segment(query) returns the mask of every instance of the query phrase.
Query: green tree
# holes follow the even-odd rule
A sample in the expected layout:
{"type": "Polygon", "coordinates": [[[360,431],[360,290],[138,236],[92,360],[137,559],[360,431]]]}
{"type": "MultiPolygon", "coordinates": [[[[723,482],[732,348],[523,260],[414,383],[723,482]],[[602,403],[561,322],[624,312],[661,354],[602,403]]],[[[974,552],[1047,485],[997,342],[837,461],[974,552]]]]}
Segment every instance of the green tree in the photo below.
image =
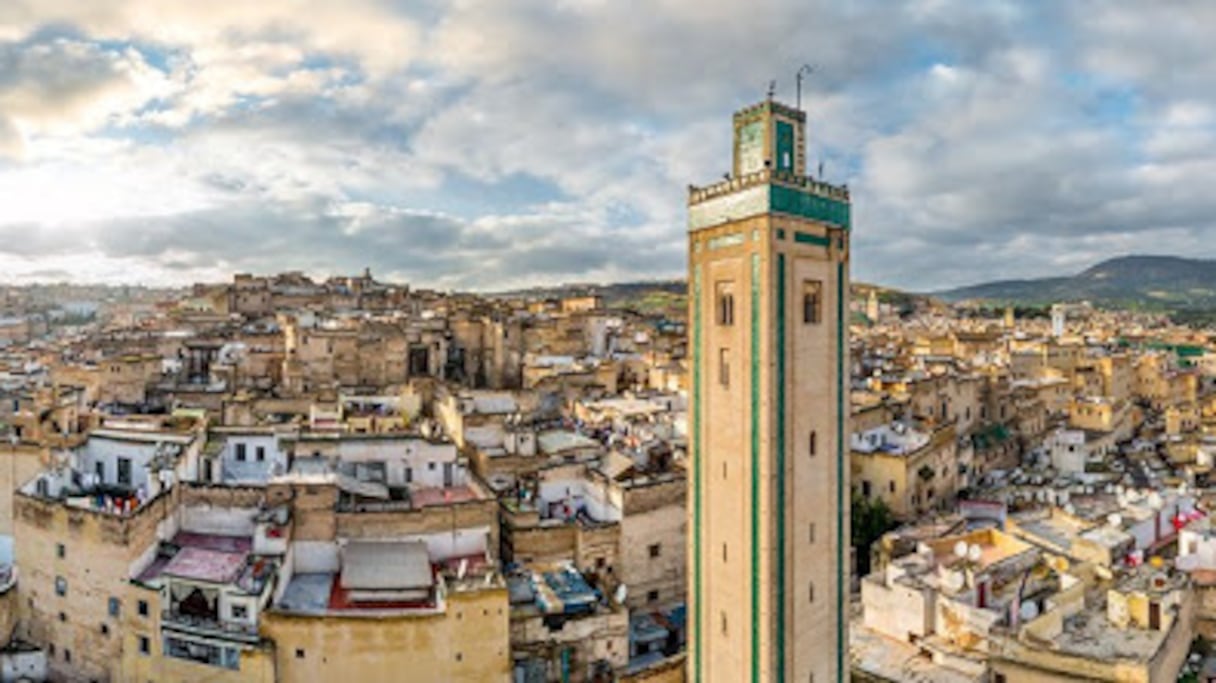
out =
{"type": "Polygon", "coordinates": [[[870,547],[886,533],[897,526],[890,508],[880,499],[872,500],[856,493],[851,500],[851,540],[856,552],[858,574],[864,576],[870,572],[870,547]]]}

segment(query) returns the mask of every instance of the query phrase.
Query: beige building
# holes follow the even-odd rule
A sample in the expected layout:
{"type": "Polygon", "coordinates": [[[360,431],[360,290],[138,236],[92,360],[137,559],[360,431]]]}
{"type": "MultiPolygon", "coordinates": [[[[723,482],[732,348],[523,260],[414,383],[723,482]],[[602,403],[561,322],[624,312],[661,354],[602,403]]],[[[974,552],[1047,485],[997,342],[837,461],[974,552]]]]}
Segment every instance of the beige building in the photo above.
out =
{"type": "Polygon", "coordinates": [[[703,681],[830,681],[847,679],[847,618],[849,506],[847,371],[844,361],[847,334],[850,201],[848,191],[805,176],[805,113],[769,99],[734,114],[734,168],[729,179],[704,188],[690,188],[689,215],[692,401],[690,426],[689,567],[689,677],[703,681]]]}
{"type": "Polygon", "coordinates": [[[851,445],[851,479],[857,492],[867,499],[883,501],[898,519],[908,520],[931,511],[944,509],[953,503],[960,487],[957,431],[951,425],[931,432],[919,430],[903,423],[897,422],[854,434],[851,445]]]}

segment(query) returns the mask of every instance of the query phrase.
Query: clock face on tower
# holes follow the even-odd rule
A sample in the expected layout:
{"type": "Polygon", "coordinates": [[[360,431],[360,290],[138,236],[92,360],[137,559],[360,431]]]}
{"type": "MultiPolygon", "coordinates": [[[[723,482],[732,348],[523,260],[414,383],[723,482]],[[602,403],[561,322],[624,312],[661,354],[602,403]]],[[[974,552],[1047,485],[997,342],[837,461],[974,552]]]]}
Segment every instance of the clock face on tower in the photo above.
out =
{"type": "Polygon", "coordinates": [[[764,157],[763,121],[755,121],[741,126],[738,135],[739,173],[744,174],[762,170],[764,157]]]}

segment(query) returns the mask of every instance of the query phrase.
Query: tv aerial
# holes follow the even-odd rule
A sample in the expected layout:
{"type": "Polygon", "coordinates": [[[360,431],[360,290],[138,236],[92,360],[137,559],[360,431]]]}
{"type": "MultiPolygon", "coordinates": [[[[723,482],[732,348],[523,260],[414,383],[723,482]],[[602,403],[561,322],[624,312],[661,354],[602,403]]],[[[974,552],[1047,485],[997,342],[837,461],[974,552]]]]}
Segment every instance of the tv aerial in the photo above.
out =
{"type": "Polygon", "coordinates": [[[804,64],[797,70],[795,78],[796,84],[796,108],[801,110],[801,94],[802,84],[804,76],[809,76],[819,69],[816,65],[804,64]]]}

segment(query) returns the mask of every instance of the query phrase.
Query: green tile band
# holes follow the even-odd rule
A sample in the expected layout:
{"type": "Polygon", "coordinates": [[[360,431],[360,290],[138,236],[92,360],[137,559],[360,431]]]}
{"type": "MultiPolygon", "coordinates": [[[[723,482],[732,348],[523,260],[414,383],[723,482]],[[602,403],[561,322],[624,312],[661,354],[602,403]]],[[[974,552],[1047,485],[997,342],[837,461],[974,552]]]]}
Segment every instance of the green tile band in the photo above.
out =
{"type": "Polygon", "coordinates": [[[849,229],[851,221],[851,207],[848,202],[821,195],[809,190],[774,184],[770,186],[769,209],[773,212],[793,215],[849,229]]]}
{"type": "Polygon", "coordinates": [[[817,235],[796,231],[794,235],[794,242],[799,243],[810,244],[827,248],[830,246],[830,239],[826,237],[822,237],[817,235]]]}

